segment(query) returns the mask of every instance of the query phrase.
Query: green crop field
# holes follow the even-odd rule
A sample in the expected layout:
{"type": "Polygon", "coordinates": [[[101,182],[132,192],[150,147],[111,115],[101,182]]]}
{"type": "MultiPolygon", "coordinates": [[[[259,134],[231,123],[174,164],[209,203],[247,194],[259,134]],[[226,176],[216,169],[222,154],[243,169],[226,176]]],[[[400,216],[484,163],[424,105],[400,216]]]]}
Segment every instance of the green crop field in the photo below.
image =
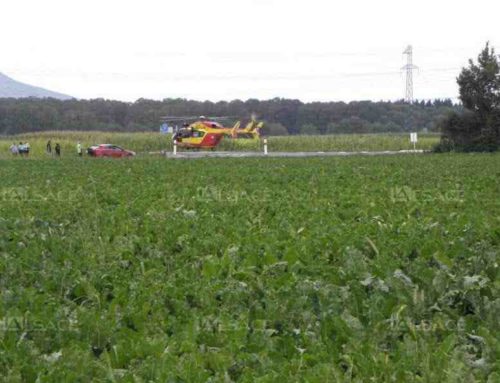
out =
{"type": "Polygon", "coordinates": [[[500,154],[438,154],[414,156],[285,159],[224,159],[172,160],[152,157],[118,160],[75,158],[28,160],[0,159],[0,381],[9,382],[491,382],[500,382],[500,281],[498,275],[500,239],[500,154]]]}
{"type": "MultiPolygon", "coordinates": [[[[146,155],[151,152],[158,152],[162,150],[172,151],[172,145],[171,136],[157,133],[117,133],[95,132],[76,132],[63,131],[57,132],[32,133],[13,136],[0,136],[0,158],[10,158],[9,147],[12,143],[29,142],[32,149],[31,157],[38,158],[46,158],[45,147],[48,140],[52,139],[52,148],[56,142],[60,143],[63,157],[76,157],[76,145],[79,140],[85,148],[91,145],[105,143],[112,143],[137,152],[140,155],[146,155]]],[[[369,151],[402,150],[412,149],[408,134],[341,134],[337,135],[311,136],[290,136],[268,137],[268,146],[270,151],[369,151]]],[[[227,151],[263,151],[262,142],[251,140],[238,140],[224,139],[216,150],[227,151]]],[[[420,134],[417,149],[429,150],[439,142],[439,135],[433,134],[420,134]]]]}

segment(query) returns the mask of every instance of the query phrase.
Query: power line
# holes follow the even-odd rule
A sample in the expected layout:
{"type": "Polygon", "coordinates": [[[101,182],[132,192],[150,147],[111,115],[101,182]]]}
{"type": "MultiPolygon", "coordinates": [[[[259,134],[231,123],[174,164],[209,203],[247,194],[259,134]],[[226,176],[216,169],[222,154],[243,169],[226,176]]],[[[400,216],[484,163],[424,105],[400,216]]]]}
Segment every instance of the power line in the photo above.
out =
{"type": "MultiPolygon", "coordinates": [[[[99,80],[103,78],[129,79],[136,80],[142,79],[147,80],[163,80],[167,81],[172,80],[236,80],[240,79],[259,80],[314,80],[345,79],[363,77],[393,77],[401,74],[401,71],[394,70],[382,71],[352,72],[338,72],[310,73],[306,74],[297,72],[289,73],[278,73],[274,72],[270,73],[261,72],[251,73],[226,73],[214,74],[202,73],[196,74],[156,72],[137,72],[97,71],[59,70],[47,69],[25,70],[13,69],[6,72],[13,76],[17,75],[24,76],[29,75],[39,77],[84,77],[88,79],[95,79],[99,80]]],[[[428,68],[420,73],[424,75],[433,74],[437,75],[449,73],[459,73],[460,67],[445,67],[443,68],[428,68]]]]}

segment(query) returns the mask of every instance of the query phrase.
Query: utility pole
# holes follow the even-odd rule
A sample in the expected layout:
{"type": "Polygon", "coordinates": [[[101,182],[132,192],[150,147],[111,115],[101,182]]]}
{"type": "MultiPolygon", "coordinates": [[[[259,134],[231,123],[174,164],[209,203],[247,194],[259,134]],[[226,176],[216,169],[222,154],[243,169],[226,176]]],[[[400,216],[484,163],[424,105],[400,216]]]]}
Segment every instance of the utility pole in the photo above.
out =
{"type": "Polygon", "coordinates": [[[406,70],[406,84],[405,101],[410,104],[414,103],[413,102],[413,70],[419,68],[413,65],[413,57],[412,46],[408,44],[408,46],[402,54],[407,55],[407,64],[400,69],[406,70]]]}

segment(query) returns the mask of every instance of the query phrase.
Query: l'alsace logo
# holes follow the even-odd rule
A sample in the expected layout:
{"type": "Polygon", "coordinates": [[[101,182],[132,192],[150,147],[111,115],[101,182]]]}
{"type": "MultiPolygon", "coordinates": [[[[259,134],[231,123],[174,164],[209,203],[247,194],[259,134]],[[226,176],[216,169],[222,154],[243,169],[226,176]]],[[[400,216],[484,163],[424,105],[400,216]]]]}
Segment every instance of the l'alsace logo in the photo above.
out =
{"type": "Polygon", "coordinates": [[[464,191],[458,184],[457,187],[443,191],[435,190],[429,190],[417,191],[408,186],[398,187],[394,187],[390,189],[390,198],[393,203],[400,203],[421,202],[458,203],[464,203],[464,191]]]}
{"type": "Polygon", "coordinates": [[[407,186],[402,186],[404,187],[394,187],[390,189],[390,198],[393,203],[400,202],[416,202],[417,200],[417,195],[415,191],[411,188],[407,186]]]}

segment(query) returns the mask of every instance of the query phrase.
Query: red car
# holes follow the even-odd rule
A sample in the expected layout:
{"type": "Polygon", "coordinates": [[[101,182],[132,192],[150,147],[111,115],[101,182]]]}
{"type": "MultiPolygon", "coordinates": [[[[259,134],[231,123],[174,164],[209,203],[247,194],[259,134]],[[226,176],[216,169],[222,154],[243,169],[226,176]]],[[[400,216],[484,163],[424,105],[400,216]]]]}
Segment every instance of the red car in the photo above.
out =
{"type": "Polygon", "coordinates": [[[87,154],[91,156],[98,157],[114,157],[116,158],[136,156],[136,153],[132,151],[124,149],[118,146],[110,144],[102,144],[98,145],[92,146],[87,149],[87,154]]]}

